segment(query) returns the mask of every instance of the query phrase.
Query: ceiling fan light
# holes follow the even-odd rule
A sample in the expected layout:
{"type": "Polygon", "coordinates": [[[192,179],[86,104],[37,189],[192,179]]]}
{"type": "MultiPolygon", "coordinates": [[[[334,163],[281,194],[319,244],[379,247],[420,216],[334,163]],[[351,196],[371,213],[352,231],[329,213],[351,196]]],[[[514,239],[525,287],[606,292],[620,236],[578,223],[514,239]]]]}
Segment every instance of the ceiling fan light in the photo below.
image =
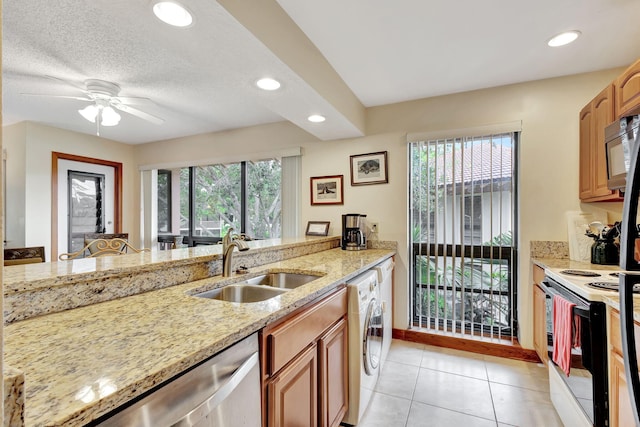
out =
{"type": "Polygon", "coordinates": [[[114,126],[118,125],[119,121],[120,121],[121,117],[112,107],[108,106],[103,108],[101,114],[101,126],[114,126]]]}
{"type": "Polygon", "coordinates": [[[193,18],[190,12],[183,6],[173,1],[163,1],[154,4],[153,11],[156,17],[167,24],[178,27],[187,27],[191,25],[193,21],[193,18]]]}
{"type": "Polygon", "coordinates": [[[98,107],[94,104],[92,104],[78,111],[82,117],[83,117],[87,120],[93,123],[95,123],[97,115],[98,115],[98,107]]]}

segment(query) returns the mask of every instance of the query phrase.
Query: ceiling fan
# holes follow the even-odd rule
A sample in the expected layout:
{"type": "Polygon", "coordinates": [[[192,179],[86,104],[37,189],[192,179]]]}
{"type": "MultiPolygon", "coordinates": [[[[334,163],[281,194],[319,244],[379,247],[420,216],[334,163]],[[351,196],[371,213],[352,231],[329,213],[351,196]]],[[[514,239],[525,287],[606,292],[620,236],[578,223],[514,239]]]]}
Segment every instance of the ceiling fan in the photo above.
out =
{"type": "Polygon", "coordinates": [[[51,76],[45,77],[58,81],[75,88],[84,93],[84,96],[36,94],[24,93],[22,95],[33,96],[42,96],[56,98],[73,99],[92,103],[83,109],[78,110],[79,114],[92,123],[96,123],[97,131],[97,135],[99,135],[100,126],[114,126],[118,124],[121,118],[115,110],[121,111],[158,125],[164,123],[163,119],[133,107],[129,104],[143,104],[154,105],[153,101],[147,98],[135,97],[126,97],[118,96],[121,89],[119,85],[112,82],[96,79],[88,79],[84,81],[84,86],[59,78],[51,76]]]}

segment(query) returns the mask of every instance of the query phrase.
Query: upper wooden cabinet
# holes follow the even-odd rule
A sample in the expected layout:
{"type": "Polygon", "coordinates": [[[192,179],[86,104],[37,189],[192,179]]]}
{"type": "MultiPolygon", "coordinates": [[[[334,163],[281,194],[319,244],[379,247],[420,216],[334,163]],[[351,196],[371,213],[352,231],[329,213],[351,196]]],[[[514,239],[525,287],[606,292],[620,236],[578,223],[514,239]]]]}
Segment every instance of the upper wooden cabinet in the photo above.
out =
{"type": "Polygon", "coordinates": [[[580,162],[579,195],[581,200],[585,202],[606,201],[617,201],[621,200],[619,192],[607,189],[607,167],[604,131],[605,127],[615,120],[615,91],[612,83],[603,90],[588,104],[580,111],[580,162]]]}
{"type": "Polygon", "coordinates": [[[618,116],[621,117],[640,113],[640,60],[638,60],[627,69],[623,74],[619,76],[615,83],[616,89],[616,100],[618,116]]]}

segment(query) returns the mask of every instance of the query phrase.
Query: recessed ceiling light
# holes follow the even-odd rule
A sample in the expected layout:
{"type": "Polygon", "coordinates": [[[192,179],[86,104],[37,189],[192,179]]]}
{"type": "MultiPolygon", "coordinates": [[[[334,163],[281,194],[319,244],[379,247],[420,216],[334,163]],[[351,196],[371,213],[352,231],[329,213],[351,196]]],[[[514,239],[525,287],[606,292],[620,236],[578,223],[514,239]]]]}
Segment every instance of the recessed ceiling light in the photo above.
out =
{"type": "Polygon", "coordinates": [[[310,116],[309,115],[308,119],[310,122],[319,123],[323,122],[327,119],[324,116],[315,114],[310,116]]]}
{"type": "Polygon", "coordinates": [[[576,30],[571,31],[563,32],[551,38],[547,43],[550,47],[556,47],[563,46],[572,42],[576,40],[581,34],[581,32],[576,30]]]}
{"type": "Polygon", "coordinates": [[[154,4],[153,9],[154,14],[162,21],[170,25],[178,27],[187,27],[191,25],[193,21],[191,13],[183,6],[173,1],[163,1],[154,4]]]}
{"type": "Polygon", "coordinates": [[[256,82],[256,85],[260,88],[264,90],[271,91],[279,89],[281,85],[277,80],[270,78],[262,78],[256,82]]]}

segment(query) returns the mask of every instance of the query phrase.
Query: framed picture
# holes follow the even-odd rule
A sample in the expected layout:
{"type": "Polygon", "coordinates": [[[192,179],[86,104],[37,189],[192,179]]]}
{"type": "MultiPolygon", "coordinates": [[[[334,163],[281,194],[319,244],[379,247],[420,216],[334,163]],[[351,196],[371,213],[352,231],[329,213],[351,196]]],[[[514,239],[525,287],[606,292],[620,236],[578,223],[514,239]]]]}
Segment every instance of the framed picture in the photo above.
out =
{"type": "Polygon", "coordinates": [[[364,154],[350,156],[351,186],[375,184],[388,183],[387,164],[387,151],[379,152],[364,154]]]}
{"type": "Polygon", "coordinates": [[[337,176],[310,177],[311,195],[311,205],[340,205],[344,204],[343,197],[343,175],[335,175],[337,176]]]}
{"type": "Polygon", "coordinates": [[[329,221],[308,221],[307,227],[305,235],[310,236],[327,236],[328,234],[330,223],[329,221]]]}

